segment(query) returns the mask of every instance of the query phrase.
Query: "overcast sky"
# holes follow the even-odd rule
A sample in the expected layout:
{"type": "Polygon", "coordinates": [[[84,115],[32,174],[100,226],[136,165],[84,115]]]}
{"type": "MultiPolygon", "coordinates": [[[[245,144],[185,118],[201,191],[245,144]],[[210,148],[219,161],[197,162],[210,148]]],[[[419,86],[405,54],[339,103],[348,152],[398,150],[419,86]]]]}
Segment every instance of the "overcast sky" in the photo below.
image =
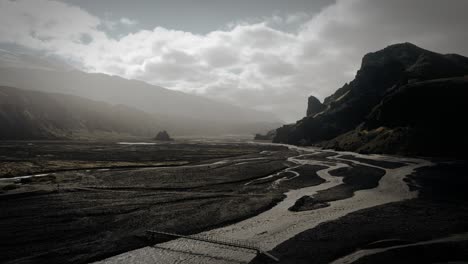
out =
{"type": "Polygon", "coordinates": [[[198,94],[239,105],[272,112],[287,122],[295,121],[305,115],[307,96],[313,95],[322,100],[344,84],[352,80],[364,54],[398,42],[411,42],[424,48],[443,53],[457,53],[468,56],[468,0],[321,0],[317,1],[307,0],[155,0],[137,1],[115,0],[74,0],[60,1],[38,0],[0,0],[0,44],[15,44],[56,56],[60,56],[89,72],[99,72],[142,80],[167,88],[198,94]]]}

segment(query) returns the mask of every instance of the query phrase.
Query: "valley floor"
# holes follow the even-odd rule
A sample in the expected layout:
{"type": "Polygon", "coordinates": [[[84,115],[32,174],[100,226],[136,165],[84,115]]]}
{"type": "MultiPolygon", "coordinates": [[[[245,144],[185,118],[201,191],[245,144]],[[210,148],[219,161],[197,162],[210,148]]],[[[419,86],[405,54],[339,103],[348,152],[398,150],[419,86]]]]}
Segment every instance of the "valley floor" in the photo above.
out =
{"type": "Polygon", "coordinates": [[[188,141],[175,143],[135,144],[61,142],[4,142],[0,144],[0,205],[1,259],[9,263],[84,263],[96,261],[100,263],[262,263],[273,261],[252,251],[185,239],[168,240],[167,236],[149,240],[145,231],[154,230],[195,235],[202,238],[240,241],[251,244],[279,258],[281,263],[360,263],[385,262],[414,263],[418,260],[441,262],[467,260],[468,218],[466,163],[377,155],[366,155],[273,144],[188,141]],[[429,248],[435,253],[422,256],[416,253],[429,248]]]}

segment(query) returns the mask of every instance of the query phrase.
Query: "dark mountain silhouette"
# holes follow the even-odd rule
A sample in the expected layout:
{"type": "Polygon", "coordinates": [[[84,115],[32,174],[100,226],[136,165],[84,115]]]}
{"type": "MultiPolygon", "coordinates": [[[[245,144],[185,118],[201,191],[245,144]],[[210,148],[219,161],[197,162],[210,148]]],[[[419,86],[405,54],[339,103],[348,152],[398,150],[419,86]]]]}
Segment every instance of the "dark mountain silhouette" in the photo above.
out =
{"type": "Polygon", "coordinates": [[[273,140],[276,135],[276,130],[271,130],[269,131],[265,134],[255,134],[254,139],[257,140],[271,140],[269,141],[273,140]]]}
{"type": "Polygon", "coordinates": [[[107,139],[127,137],[150,137],[154,130],[159,128],[159,123],[155,117],[142,111],[121,105],[113,105],[69,95],[57,94],[23,90],[9,87],[0,86],[0,139],[12,139],[16,140],[29,139],[107,139]]]}
{"type": "Polygon", "coordinates": [[[468,58],[453,54],[444,55],[425,50],[409,43],[403,43],[390,46],[380,51],[364,55],[361,67],[353,81],[339,89],[332,95],[323,101],[326,108],[323,112],[308,116],[294,124],[284,126],[278,129],[274,141],[279,142],[304,145],[317,144],[325,147],[362,152],[434,155],[465,155],[464,150],[468,145],[468,137],[463,124],[464,116],[468,109],[465,102],[468,97],[468,81],[465,77],[468,73],[468,58]]]}

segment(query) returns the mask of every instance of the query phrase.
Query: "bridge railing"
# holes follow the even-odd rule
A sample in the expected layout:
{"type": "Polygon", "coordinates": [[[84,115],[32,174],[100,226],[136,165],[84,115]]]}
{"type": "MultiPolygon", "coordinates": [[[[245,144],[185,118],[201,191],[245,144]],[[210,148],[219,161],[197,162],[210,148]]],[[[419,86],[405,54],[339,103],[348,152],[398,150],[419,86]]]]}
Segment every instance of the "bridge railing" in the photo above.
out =
{"type": "Polygon", "coordinates": [[[187,239],[204,242],[215,244],[228,246],[232,247],[245,249],[255,251],[259,254],[261,254],[277,262],[280,260],[269,253],[264,251],[254,244],[248,241],[244,241],[232,239],[224,238],[218,238],[214,239],[214,238],[197,235],[182,235],[168,232],[153,230],[147,230],[147,234],[153,237],[156,235],[160,235],[179,238],[187,239]]]}

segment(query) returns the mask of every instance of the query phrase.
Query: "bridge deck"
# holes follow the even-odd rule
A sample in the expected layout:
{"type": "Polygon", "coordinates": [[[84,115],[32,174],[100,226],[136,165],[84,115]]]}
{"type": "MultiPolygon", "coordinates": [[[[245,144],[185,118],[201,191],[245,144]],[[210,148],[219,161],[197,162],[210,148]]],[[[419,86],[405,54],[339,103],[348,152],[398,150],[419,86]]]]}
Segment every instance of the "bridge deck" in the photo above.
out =
{"type": "Polygon", "coordinates": [[[255,251],[259,254],[264,255],[273,260],[279,263],[279,259],[275,257],[269,253],[264,251],[250,243],[246,241],[240,241],[229,239],[214,239],[210,238],[191,235],[189,236],[172,233],[160,231],[152,230],[147,230],[147,233],[154,236],[155,234],[187,239],[209,243],[222,245],[239,248],[255,251]]]}

